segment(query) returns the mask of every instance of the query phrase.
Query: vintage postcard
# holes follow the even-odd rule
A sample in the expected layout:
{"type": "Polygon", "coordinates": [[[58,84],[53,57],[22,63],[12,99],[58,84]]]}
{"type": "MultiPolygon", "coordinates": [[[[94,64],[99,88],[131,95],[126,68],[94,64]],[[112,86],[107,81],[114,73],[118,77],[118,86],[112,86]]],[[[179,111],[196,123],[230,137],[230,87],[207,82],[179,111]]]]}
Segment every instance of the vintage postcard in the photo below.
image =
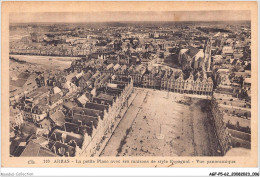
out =
{"type": "Polygon", "coordinates": [[[258,45],[258,15],[257,2],[243,2],[238,2],[2,2],[2,114],[1,131],[2,141],[2,167],[256,167],[258,163],[258,45]]]}

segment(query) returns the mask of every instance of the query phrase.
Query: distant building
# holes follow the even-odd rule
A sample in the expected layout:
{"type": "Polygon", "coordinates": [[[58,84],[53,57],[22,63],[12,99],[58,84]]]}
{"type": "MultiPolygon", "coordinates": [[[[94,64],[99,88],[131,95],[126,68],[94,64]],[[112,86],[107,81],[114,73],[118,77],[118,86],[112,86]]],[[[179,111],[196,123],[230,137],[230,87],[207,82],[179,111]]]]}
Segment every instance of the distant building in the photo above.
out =
{"type": "Polygon", "coordinates": [[[210,40],[208,40],[204,48],[205,49],[198,49],[194,47],[190,46],[187,48],[181,49],[179,53],[178,60],[181,65],[183,70],[188,69],[193,69],[195,70],[201,68],[205,70],[206,71],[210,71],[211,67],[211,49],[212,45],[210,40]]]}
{"type": "Polygon", "coordinates": [[[251,78],[245,78],[245,79],[243,83],[243,89],[245,90],[249,97],[251,97],[251,78]]]}
{"type": "Polygon", "coordinates": [[[202,67],[204,60],[204,55],[205,57],[203,50],[199,50],[199,49],[192,47],[190,47],[186,49],[181,49],[179,55],[178,60],[181,65],[183,70],[191,68],[195,69],[200,68],[202,67]]]}
{"type": "Polygon", "coordinates": [[[222,50],[222,54],[226,56],[232,56],[234,52],[232,46],[224,46],[222,50]]]}
{"type": "Polygon", "coordinates": [[[70,132],[63,131],[61,130],[55,129],[49,139],[49,148],[55,155],[60,156],[70,157],[77,156],[78,153],[80,153],[83,141],[83,136],[81,135],[70,132]]]}
{"type": "Polygon", "coordinates": [[[10,98],[9,96],[10,102],[17,101],[23,96],[31,92],[37,88],[37,84],[35,80],[36,76],[37,75],[25,72],[22,72],[16,77],[11,78],[10,81],[10,89],[11,87],[10,94],[10,98]]]}
{"type": "Polygon", "coordinates": [[[35,79],[38,87],[46,86],[45,85],[45,81],[43,76],[40,76],[35,79]]]}
{"type": "Polygon", "coordinates": [[[88,86],[87,81],[91,78],[92,74],[89,72],[87,73],[82,75],[79,79],[78,83],[79,87],[83,89],[87,87],[88,86]]]}
{"type": "Polygon", "coordinates": [[[12,107],[10,107],[10,123],[12,127],[20,126],[24,121],[23,119],[23,115],[21,111],[19,109],[15,109],[12,107]]]}

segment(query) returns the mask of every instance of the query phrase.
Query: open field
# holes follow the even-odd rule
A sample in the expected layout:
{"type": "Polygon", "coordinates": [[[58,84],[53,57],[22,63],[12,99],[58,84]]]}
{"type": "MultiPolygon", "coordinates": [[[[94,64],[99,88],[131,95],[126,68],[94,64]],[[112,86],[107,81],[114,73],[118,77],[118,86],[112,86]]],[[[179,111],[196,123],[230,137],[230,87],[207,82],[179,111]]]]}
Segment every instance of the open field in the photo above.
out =
{"type": "Polygon", "coordinates": [[[207,117],[207,114],[201,109],[201,105],[206,104],[205,100],[186,96],[177,93],[148,89],[137,89],[138,94],[122,120],[102,153],[103,156],[186,156],[214,156],[219,155],[217,151],[219,146],[212,126],[207,117]]]}
{"type": "MultiPolygon", "coordinates": [[[[49,65],[45,64],[37,63],[37,61],[35,62],[18,62],[14,60],[10,59],[9,60],[9,74],[10,78],[16,77],[22,72],[26,72],[28,70],[32,72],[37,71],[35,72],[40,72],[47,73],[52,70],[53,71],[59,71],[64,69],[65,67],[66,69],[66,65],[62,65],[54,64],[53,65],[47,64],[49,65]]],[[[20,61],[22,61],[21,59],[20,61]]]]}
{"type": "Polygon", "coordinates": [[[52,59],[52,63],[54,67],[55,66],[63,68],[68,68],[71,64],[72,61],[76,59],[80,59],[77,57],[62,57],[44,56],[40,56],[22,55],[11,55],[9,56],[19,60],[25,61],[31,63],[44,65],[48,65],[49,66],[51,62],[50,61],[49,59],[52,59]]]}

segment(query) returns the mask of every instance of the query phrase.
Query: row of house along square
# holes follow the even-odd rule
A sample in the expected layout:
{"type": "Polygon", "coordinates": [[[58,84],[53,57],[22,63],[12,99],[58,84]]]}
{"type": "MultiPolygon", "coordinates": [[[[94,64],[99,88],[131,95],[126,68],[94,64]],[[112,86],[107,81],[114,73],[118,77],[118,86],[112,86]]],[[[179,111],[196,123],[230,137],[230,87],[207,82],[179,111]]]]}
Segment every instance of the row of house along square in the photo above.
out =
{"type": "Polygon", "coordinates": [[[156,67],[151,70],[150,71],[145,69],[145,71],[143,72],[138,70],[131,73],[130,74],[132,77],[134,81],[134,85],[138,87],[152,88],[156,89],[172,91],[172,92],[192,94],[205,95],[212,95],[213,91],[213,83],[212,78],[207,76],[206,72],[194,72],[190,72],[188,76],[184,74],[181,70],[167,69],[160,69],[160,67],[156,67]]]}
{"type": "MultiPolygon", "coordinates": [[[[121,109],[128,107],[128,100],[133,90],[133,80],[125,75],[112,75],[98,71],[90,71],[79,73],[75,72],[55,74],[56,75],[47,78],[42,76],[36,77],[44,80],[38,83],[38,87],[32,89],[17,98],[10,100],[10,156],[74,156],[93,156],[102,144],[103,140],[113,131],[115,121],[121,118],[121,109]]],[[[37,78],[33,81],[37,84],[37,78]]]]}

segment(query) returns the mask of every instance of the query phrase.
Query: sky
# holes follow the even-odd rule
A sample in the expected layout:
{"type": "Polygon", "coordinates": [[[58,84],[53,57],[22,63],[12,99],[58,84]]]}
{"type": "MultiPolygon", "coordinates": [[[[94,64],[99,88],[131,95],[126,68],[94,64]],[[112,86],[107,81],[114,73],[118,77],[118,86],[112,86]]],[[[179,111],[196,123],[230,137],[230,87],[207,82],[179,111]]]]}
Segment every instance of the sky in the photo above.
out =
{"type": "Polygon", "coordinates": [[[132,11],[118,12],[86,12],[78,13],[72,12],[74,13],[66,12],[55,12],[47,13],[49,12],[39,13],[9,13],[9,23],[20,23],[43,22],[60,22],[69,23],[74,22],[72,23],[89,22],[107,22],[130,21],[231,21],[246,20],[250,20],[250,11],[232,11],[178,11],[158,12],[150,11],[136,12],[132,11]]]}

